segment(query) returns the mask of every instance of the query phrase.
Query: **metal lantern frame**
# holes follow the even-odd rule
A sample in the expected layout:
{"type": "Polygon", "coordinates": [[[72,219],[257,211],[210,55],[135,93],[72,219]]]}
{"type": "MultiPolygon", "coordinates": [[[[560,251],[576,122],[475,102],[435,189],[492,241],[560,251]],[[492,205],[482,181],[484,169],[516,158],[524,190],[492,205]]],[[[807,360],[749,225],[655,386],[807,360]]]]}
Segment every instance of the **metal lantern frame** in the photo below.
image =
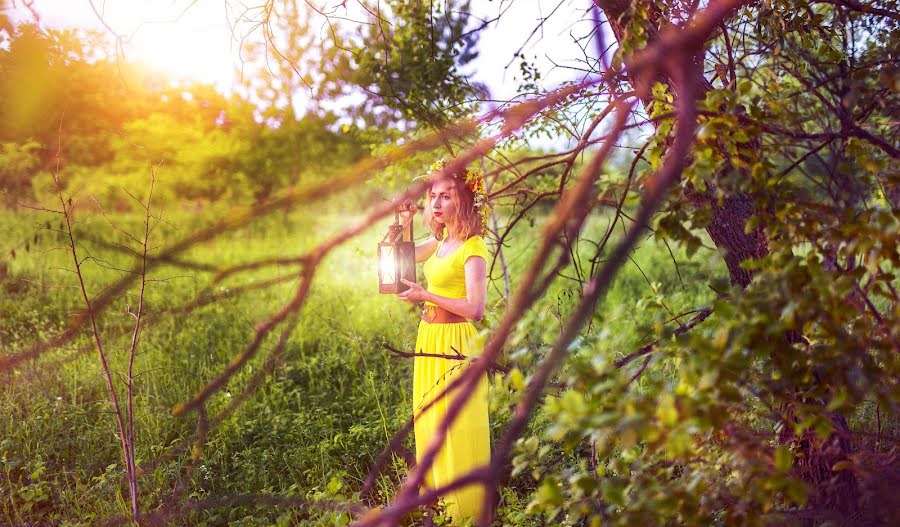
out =
{"type": "Polygon", "coordinates": [[[410,288],[399,280],[404,279],[416,282],[415,255],[415,245],[413,237],[412,214],[404,224],[400,224],[400,209],[395,211],[395,223],[389,226],[388,232],[379,244],[377,250],[379,293],[386,294],[396,294],[405,291],[410,288]]]}

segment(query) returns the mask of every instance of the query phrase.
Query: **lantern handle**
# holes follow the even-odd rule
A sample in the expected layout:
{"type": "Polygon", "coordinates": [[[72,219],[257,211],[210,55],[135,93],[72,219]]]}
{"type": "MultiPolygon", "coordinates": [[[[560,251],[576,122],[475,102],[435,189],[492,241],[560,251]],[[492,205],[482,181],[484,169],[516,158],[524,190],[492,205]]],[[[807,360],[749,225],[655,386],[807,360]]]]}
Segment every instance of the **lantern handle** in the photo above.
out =
{"type": "MultiPolygon", "coordinates": [[[[389,242],[394,244],[403,234],[408,226],[409,226],[413,219],[414,215],[410,215],[408,219],[400,226],[400,219],[399,215],[401,211],[400,207],[395,208],[395,224],[390,226],[393,227],[398,226],[396,237],[389,242]]],[[[386,241],[390,235],[393,230],[389,228],[388,232],[385,235],[382,240],[382,243],[386,241]]]]}

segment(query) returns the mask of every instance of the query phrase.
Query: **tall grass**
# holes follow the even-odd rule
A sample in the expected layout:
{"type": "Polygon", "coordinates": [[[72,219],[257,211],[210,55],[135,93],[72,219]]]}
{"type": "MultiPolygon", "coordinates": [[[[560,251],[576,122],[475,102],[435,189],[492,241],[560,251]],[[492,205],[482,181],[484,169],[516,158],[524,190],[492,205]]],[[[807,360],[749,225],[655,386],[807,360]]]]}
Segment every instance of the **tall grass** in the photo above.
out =
{"type": "MultiPolygon", "coordinates": [[[[334,251],[321,264],[310,296],[275,368],[262,385],[208,436],[184,495],[196,499],[259,494],[385,502],[406,468],[399,457],[380,482],[376,496],[355,496],[375,457],[410,415],[411,361],[391,359],[381,344],[411,350],[417,321],[413,308],[377,291],[374,249],[384,232],[381,224],[334,251]]],[[[0,376],[0,522],[58,521],[71,525],[90,525],[103,518],[128,514],[120,453],[95,354],[86,336],[0,376]]],[[[138,465],[152,468],[141,476],[141,502],[146,511],[165,503],[190,460],[192,449],[176,450],[192,440],[198,417],[173,418],[170,410],[219,374],[248,341],[257,323],[279,309],[291,297],[298,280],[211,303],[186,315],[158,316],[209,288],[220,293],[250,282],[295,272],[297,268],[264,268],[211,285],[212,274],[167,265],[153,268],[145,299],[152,322],[144,331],[137,360],[136,407],[138,465]],[[159,465],[150,463],[175,451],[177,455],[159,465]]],[[[79,304],[70,272],[71,256],[64,251],[52,215],[1,212],[0,246],[8,273],[0,284],[0,341],[3,353],[12,353],[61,331],[79,304]]],[[[590,333],[616,337],[599,339],[603,354],[628,353],[652,335],[652,323],[670,311],[675,314],[703,306],[714,296],[707,285],[711,277],[725,274],[715,252],[702,250],[691,259],[648,237],[599,306],[590,333]]],[[[330,210],[309,209],[276,214],[190,250],[183,259],[224,267],[267,257],[299,255],[357,218],[330,210]]],[[[89,292],[96,294],[131,266],[124,252],[99,247],[89,239],[123,242],[100,215],[84,213],[75,232],[94,259],[86,271],[89,292]]],[[[267,525],[304,517],[312,524],[345,521],[343,516],[285,512],[274,507],[219,507],[191,514],[184,521],[191,524],[267,525]]],[[[558,333],[562,319],[577,301],[579,283],[561,277],[530,315],[539,319],[541,331],[527,337],[533,351],[558,333]]],[[[279,333],[275,330],[252,361],[207,403],[206,411],[213,416],[238,397],[275,347],[279,333]]],[[[160,247],[215,219],[220,211],[172,210],[152,240],[160,247]]],[[[115,371],[124,371],[124,337],[113,336],[131,321],[126,309],[135,299],[125,294],[101,319],[115,371]]],[[[510,238],[506,253],[513,290],[529,258],[536,232],[521,230],[510,238]]],[[[490,288],[488,326],[503,314],[502,279],[490,288]]],[[[140,218],[124,215],[111,218],[119,227],[135,228],[140,218]]],[[[494,431],[505,422],[504,403],[495,401],[494,431]]],[[[607,218],[598,216],[587,228],[595,233],[606,227],[607,218]]],[[[511,348],[509,360],[528,368],[522,354],[511,348]]],[[[592,247],[583,243],[578,249],[585,258],[592,247]]],[[[412,451],[411,437],[404,447],[412,451]]]]}

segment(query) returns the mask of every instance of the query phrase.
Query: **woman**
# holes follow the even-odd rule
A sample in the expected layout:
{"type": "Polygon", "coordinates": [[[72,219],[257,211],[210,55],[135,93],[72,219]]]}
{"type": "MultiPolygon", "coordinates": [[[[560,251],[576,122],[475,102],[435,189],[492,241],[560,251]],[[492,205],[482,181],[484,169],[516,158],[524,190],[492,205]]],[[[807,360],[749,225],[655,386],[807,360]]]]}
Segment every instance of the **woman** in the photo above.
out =
{"type": "MultiPolygon", "coordinates": [[[[416,262],[422,262],[428,288],[403,280],[410,288],[397,296],[410,303],[425,302],[416,342],[416,353],[476,357],[482,352],[482,343],[476,339],[477,332],[471,321],[481,320],[485,309],[486,287],[487,248],[481,235],[488,212],[481,172],[461,174],[442,174],[442,161],[434,165],[429,181],[424,221],[434,235],[416,246],[416,262]]],[[[490,463],[490,451],[487,392],[488,384],[486,373],[481,375],[473,392],[447,433],[431,468],[424,479],[427,488],[441,487],[476,468],[490,463]]],[[[426,411],[420,411],[459,376],[470,363],[465,359],[416,356],[414,362],[413,400],[414,405],[416,456],[419,461],[424,455],[459,390],[448,393],[426,411]]],[[[453,523],[458,524],[465,518],[477,519],[483,506],[484,490],[481,485],[471,485],[444,495],[443,499],[453,523]]]]}

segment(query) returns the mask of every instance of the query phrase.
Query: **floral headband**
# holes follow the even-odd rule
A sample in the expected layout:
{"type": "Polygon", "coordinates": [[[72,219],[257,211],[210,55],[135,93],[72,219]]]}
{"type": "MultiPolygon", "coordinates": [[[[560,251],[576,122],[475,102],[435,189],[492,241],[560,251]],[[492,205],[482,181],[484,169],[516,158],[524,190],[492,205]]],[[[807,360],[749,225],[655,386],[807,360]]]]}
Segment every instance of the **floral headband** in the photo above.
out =
{"type": "MultiPolygon", "coordinates": [[[[472,192],[474,196],[473,204],[475,209],[478,210],[481,220],[481,227],[480,234],[484,235],[487,231],[488,219],[492,212],[492,208],[488,203],[488,199],[484,183],[484,174],[482,170],[478,169],[468,169],[465,175],[464,183],[472,192]]],[[[431,165],[430,172],[433,173],[443,168],[447,165],[447,160],[442,158],[431,165]]],[[[451,174],[450,176],[456,179],[462,179],[459,175],[451,174]]]]}

